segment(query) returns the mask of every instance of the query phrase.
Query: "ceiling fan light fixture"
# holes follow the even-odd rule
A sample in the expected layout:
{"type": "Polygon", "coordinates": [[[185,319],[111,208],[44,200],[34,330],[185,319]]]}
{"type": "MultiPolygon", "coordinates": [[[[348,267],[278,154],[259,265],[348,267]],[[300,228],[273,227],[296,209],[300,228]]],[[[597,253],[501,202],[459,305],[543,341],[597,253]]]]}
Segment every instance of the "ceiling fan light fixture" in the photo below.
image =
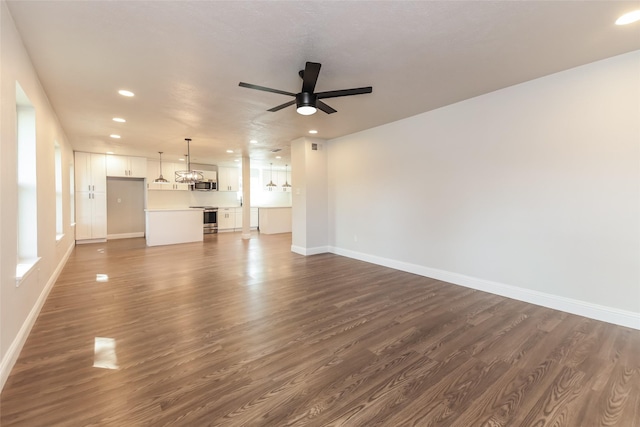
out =
{"type": "Polygon", "coordinates": [[[297,112],[302,115],[311,115],[317,112],[316,104],[317,97],[314,93],[302,92],[296,95],[296,100],[297,112]]]}
{"type": "Polygon", "coordinates": [[[311,106],[301,106],[297,107],[297,112],[302,115],[311,115],[315,113],[316,113],[317,109],[315,107],[311,106]]]}

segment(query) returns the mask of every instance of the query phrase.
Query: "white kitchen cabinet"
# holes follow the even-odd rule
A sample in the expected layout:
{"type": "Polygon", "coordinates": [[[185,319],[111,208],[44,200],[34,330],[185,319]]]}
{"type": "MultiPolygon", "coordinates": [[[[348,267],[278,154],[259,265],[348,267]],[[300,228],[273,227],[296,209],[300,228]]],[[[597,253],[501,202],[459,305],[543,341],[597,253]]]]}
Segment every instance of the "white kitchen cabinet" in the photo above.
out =
{"type": "Polygon", "coordinates": [[[74,165],[75,177],[75,197],[76,241],[84,241],[105,240],[107,235],[106,177],[106,156],[102,154],[76,152],[74,165]]]}
{"type": "Polygon", "coordinates": [[[114,177],[146,178],[147,173],[147,159],[140,157],[133,157],[113,155],[106,155],[106,172],[107,176],[114,177]]]}
{"type": "Polygon", "coordinates": [[[106,166],[105,155],[92,153],[76,152],[74,165],[75,177],[75,188],[76,192],[91,192],[106,193],[106,166]]]}
{"type": "Polygon", "coordinates": [[[217,180],[217,172],[215,171],[205,170],[201,170],[201,171],[203,175],[203,179],[208,181],[212,181],[216,182],[217,180]]]}
{"type": "MultiPolygon", "coordinates": [[[[243,226],[243,207],[237,207],[235,208],[219,208],[217,218],[219,231],[241,231],[243,226]]],[[[258,227],[258,208],[250,208],[250,228],[255,229],[258,227]]]]}
{"type": "Polygon", "coordinates": [[[218,231],[233,231],[235,227],[236,215],[235,213],[236,209],[234,208],[219,208],[218,210],[217,217],[218,231]]]}
{"type": "Polygon", "coordinates": [[[107,202],[106,193],[84,192],[78,192],[76,195],[76,225],[75,229],[76,235],[76,240],[80,241],[85,240],[89,240],[93,241],[98,239],[103,240],[107,238],[107,202]]]}
{"type": "Polygon", "coordinates": [[[232,191],[236,192],[240,190],[240,173],[238,168],[230,167],[218,167],[218,191],[232,191]]]}
{"type": "Polygon", "coordinates": [[[242,207],[235,209],[235,230],[237,231],[241,231],[243,226],[242,221],[243,223],[243,211],[242,207]]]}
{"type": "Polygon", "coordinates": [[[174,183],[170,182],[166,183],[158,182],[159,183],[153,182],[147,182],[147,189],[150,190],[173,191],[189,191],[189,184],[183,183],[174,183]]]}

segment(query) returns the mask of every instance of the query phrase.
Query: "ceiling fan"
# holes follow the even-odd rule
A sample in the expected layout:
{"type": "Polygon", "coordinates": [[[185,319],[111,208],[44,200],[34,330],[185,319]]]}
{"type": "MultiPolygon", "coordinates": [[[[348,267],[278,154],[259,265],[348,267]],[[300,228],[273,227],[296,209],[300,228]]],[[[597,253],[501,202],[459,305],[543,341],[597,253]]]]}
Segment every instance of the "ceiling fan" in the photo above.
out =
{"type": "Polygon", "coordinates": [[[338,111],[321,101],[321,99],[372,93],[372,86],[357,88],[314,93],[315,88],[321,66],[321,63],[306,62],[305,70],[299,70],[299,75],[303,80],[301,92],[297,94],[276,89],[240,82],[239,86],[252,89],[276,93],[295,97],[295,100],[290,101],[270,109],[267,111],[275,112],[291,105],[296,104],[298,113],[304,115],[310,115],[315,113],[318,108],[328,114],[332,114],[338,111]]]}

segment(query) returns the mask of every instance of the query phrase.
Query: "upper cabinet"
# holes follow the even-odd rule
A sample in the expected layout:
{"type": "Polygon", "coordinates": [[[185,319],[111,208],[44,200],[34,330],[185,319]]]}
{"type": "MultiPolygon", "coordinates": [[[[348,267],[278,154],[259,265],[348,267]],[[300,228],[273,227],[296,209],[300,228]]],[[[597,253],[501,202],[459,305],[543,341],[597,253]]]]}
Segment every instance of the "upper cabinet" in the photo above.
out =
{"type": "Polygon", "coordinates": [[[240,190],[240,178],[239,180],[240,173],[238,168],[230,167],[218,167],[218,191],[231,191],[236,192],[240,190]]]}
{"type": "Polygon", "coordinates": [[[106,193],[106,163],[104,154],[100,154],[79,152],[75,152],[75,188],[76,192],[91,192],[106,193]]]}
{"type": "Polygon", "coordinates": [[[111,155],[106,155],[106,170],[107,176],[114,177],[126,177],[145,178],[147,173],[147,159],[142,157],[134,157],[111,155]]]}
{"type": "Polygon", "coordinates": [[[216,171],[205,170],[201,170],[202,173],[204,178],[203,177],[204,180],[213,181],[217,181],[217,175],[216,171]]]}

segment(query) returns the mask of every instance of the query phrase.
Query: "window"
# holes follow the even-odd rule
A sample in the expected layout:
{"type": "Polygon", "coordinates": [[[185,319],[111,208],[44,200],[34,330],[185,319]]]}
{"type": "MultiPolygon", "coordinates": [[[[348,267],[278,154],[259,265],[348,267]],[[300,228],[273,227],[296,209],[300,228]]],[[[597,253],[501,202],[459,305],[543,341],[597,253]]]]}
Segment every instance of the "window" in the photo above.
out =
{"type": "Polygon", "coordinates": [[[34,107],[21,87],[16,82],[17,150],[17,254],[16,279],[22,279],[38,261],[37,240],[37,197],[36,174],[36,116],[34,107]]]}
{"type": "Polygon", "coordinates": [[[55,142],[54,147],[55,177],[56,210],[56,240],[60,240],[63,236],[64,227],[63,226],[62,183],[62,156],[61,149],[58,143],[55,142]]]}
{"type": "Polygon", "coordinates": [[[69,190],[70,198],[70,223],[72,227],[75,223],[75,185],[74,164],[72,160],[69,167],[70,173],[69,172],[70,192],[69,190]]]}

